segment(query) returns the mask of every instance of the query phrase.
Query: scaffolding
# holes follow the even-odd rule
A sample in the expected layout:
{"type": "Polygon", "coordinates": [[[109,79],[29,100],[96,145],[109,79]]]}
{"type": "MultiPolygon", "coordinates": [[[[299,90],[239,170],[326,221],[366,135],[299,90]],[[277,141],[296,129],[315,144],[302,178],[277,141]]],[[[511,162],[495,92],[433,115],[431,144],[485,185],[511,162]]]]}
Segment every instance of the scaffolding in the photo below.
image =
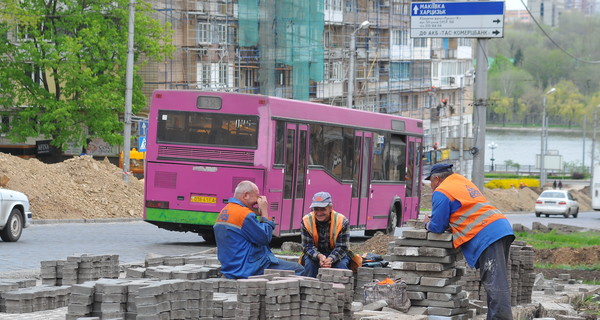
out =
{"type": "Polygon", "coordinates": [[[459,107],[463,115],[471,115],[470,103],[472,79],[472,42],[467,39],[410,39],[410,2],[405,0],[154,0],[157,18],[171,25],[174,31],[173,42],[177,49],[173,57],[161,64],[148,64],[141,72],[146,83],[145,92],[149,96],[154,89],[194,89],[228,91],[259,94],[319,102],[345,107],[350,85],[355,89],[352,107],[375,112],[393,113],[425,120],[426,146],[444,146],[444,137],[455,137],[459,126],[464,126],[463,132],[471,132],[470,118],[457,121],[459,107]],[[349,83],[350,56],[355,54],[354,83],[349,83]],[[350,36],[355,35],[355,49],[350,48],[350,36]],[[369,21],[368,28],[358,28],[365,21],[369,21]]]}

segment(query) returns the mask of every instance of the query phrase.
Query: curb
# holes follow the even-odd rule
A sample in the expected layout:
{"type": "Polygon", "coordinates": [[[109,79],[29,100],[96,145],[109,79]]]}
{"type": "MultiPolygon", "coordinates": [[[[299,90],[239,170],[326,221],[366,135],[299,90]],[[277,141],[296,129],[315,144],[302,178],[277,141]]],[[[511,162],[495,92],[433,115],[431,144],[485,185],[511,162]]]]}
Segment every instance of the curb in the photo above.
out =
{"type": "Polygon", "coordinates": [[[31,224],[38,224],[40,225],[49,224],[76,223],[116,223],[129,222],[133,222],[144,221],[140,218],[108,218],[106,219],[47,219],[31,220],[31,224]]]}

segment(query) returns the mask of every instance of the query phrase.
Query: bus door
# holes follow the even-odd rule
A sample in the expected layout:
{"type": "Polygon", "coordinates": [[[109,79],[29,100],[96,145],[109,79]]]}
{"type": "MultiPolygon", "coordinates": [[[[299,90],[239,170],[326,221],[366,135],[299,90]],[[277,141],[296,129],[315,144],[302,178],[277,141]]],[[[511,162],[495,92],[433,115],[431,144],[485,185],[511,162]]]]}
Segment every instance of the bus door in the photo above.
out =
{"type": "Polygon", "coordinates": [[[370,176],[369,174],[370,168],[372,137],[372,132],[356,131],[354,141],[354,156],[352,178],[352,192],[351,209],[349,215],[350,226],[366,225],[367,212],[370,190],[370,176]]]}
{"type": "Polygon", "coordinates": [[[300,230],[303,213],[305,207],[306,173],[307,169],[308,125],[286,123],[285,144],[285,151],[284,188],[281,223],[281,231],[285,231],[300,230]]]}
{"type": "Polygon", "coordinates": [[[417,218],[419,213],[419,201],[421,190],[420,188],[421,184],[421,152],[422,138],[418,137],[408,137],[406,169],[406,198],[404,202],[403,215],[404,220],[417,218]]]}

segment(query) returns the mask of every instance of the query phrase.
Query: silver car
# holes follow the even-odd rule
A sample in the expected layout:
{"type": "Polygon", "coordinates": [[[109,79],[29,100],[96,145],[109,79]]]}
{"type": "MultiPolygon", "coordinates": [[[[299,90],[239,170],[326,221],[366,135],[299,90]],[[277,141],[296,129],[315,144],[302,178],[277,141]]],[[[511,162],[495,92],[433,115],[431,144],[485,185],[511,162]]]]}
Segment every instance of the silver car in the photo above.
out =
{"type": "Polygon", "coordinates": [[[579,207],[578,203],[568,191],[564,190],[547,190],[542,192],[536,201],[535,208],[535,215],[538,217],[543,214],[547,217],[550,215],[562,215],[567,218],[571,215],[575,218],[577,218],[579,207]]]}
{"type": "Polygon", "coordinates": [[[5,189],[0,189],[0,238],[6,242],[14,242],[18,240],[22,233],[23,229],[29,227],[31,222],[32,216],[30,209],[30,204],[27,196],[23,193],[17,191],[5,189]]]}

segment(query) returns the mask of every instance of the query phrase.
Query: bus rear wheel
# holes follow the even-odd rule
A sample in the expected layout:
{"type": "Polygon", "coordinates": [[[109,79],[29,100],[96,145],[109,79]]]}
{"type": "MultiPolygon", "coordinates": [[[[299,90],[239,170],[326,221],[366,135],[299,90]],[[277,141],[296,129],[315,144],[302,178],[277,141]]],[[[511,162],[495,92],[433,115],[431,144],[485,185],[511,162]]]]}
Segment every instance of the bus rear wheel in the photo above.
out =
{"type": "Polygon", "coordinates": [[[394,206],[390,211],[390,215],[388,219],[388,225],[386,229],[384,231],[385,234],[390,235],[394,235],[398,222],[398,216],[396,206],[394,206]]]}
{"type": "Polygon", "coordinates": [[[213,231],[204,231],[199,233],[199,235],[203,238],[205,242],[213,244],[217,242],[216,241],[215,236],[213,231]]]}

